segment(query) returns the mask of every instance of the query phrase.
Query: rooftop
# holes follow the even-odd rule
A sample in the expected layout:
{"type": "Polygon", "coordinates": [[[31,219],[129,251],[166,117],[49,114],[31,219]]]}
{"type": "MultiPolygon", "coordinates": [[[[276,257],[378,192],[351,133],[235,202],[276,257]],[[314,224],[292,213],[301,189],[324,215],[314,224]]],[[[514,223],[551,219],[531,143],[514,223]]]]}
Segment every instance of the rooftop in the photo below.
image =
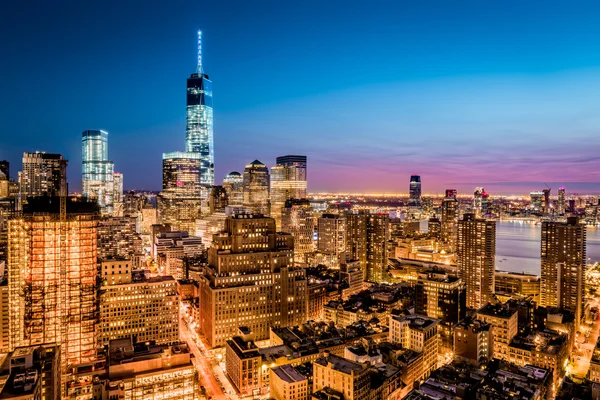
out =
{"type": "Polygon", "coordinates": [[[354,372],[361,372],[367,369],[367,367],[361,364],[353,362],[342,357],[337,356],[332,354],[325,353],[325,355],[315,360],[315,363],[321,365],[325,367],[329,366],[333,369],[341,372],[345,374],[351,374],[354,372]]]}
{"type": "Polygon", "coordinates": [[[477,315],[481,314],[483,315],[509,319],[519,311],[515,310],[511,310],[506,308],[499,304],[495,305],[489,303],[478,310],[477,311],[477,315]]]}
{"type": "Polygon", "coordinates": [[[273,368],[272,371],[282,380],[288,383],[293,383],[303,381],[308,378],[301,374],[291,365],[287,364],[273,368]]]}

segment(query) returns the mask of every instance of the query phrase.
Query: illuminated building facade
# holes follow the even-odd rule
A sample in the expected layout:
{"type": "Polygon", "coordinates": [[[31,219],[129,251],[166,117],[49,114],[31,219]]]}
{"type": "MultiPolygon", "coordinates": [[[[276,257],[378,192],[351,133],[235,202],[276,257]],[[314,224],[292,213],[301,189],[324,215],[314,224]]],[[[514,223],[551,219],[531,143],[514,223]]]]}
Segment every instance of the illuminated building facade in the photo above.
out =
{"type": "Polygon", "coordinates": [[[227,192],[223,186],[214,186],[210,188],[209,200],[209,204],[210,214],[217,213],[215,212],[223,213],[228,204],[228,197],[227,192]]]}
{"type": "Polygon", "coordinates": [[[194,232],[196,221],[201,214],[201,209],[204,199],[202,192],[202,185],[200,181],[202,156],[198,153],[186,152],[171,152],[163,154],[163,189],[157,197],[158,221],[162,223],[169,223],[179,230],[194,232]]]}
{"type": "Polygon", "coordinates": [[[103,263],[101,269],[103,284],[100,297],[99,345],[107,345],[110,340],[125,338],[133,336],[140,342],[154,341],[158,344],[166,344],[179,342],[179,296],[177,292],[177,282],[172,276],[162,276],[149,278],[137,273],[132,281],[130,262],[117,260],[103,263]],[[113,280],[114,275],[120,277],[113,280]]]}
{"type": "Polygon", "coordinates": [[[354,362],[327,352],[321,357],[316,359],[313,364],[313,393],[325,389],[332,389],[342,394],[344,399],[353,400],[360,400],[369,398],[369,394],[371,385],[370,370],[368,365],[354,362]]]}
{"type": "Polygon", "coordinates": [[[383,271],[387,265],[387,255],[386,246],[390,237],[389,226],[389,215],[385,213],[379,213],[373,214],[364,212],[346,214],[346,257],[350,260],[359,260],[361,263],[361,267],[365,273],[365,280],[372,282],[381,282],[383,278],[383,271]]]}
{"type": "Polygon", "coordinates": [[[339,257],[341,255],[346,252],[346,221],[344,215],[330,214],[324,214],[318,218],[317,226],[318,236],[317,249],[321,252],[334,255],[339,257]]]}
{"type": "Polygon", "coordinates": [[[228,197],[228,204],[233,205],[243,205],[244,201],[243,176],[239,172],[233,171],[228,174],[223,180],[223,185],[222,185],[226,192],[228,197]]]}
{"type": "Polygon", "coordinates": [[[186,113],[186,152],[197,153],[199,162],[199,183],[205,187],[209,187],[214,185],[214,150],[213,123],[212,82],[203,70],[202,61],[201,43],[202,33],[198,30],[198,56],[197,71],[190,76],[187,80],[186,113]]]}
{"type": "Polygon", "coordinates": [[[559,215],[564,215],[565,211],[565,200],[566,202],[565,195],[565,189],[562,185],[558,190],[558,194],[556,208],[556,213],[559,215]]]}
{"type": "Polygon", "coordinates": [[[103,217],[98,224],[98,257],[103,260],[116,257],[132,259],[136,256],[141,256],[142,252],[142,240],[140,236],[136,231],[136,218],[132,217],[103,217]]]}
{"type": "Polygon", "coordinates": [[[97,201],[103,214],[112,213],[114,204],[114,163],[108,159],[108,132],[100,130],[87,130],[82,133],[82,192],[83,196],[97,201]]]}
{"type": "Polygon", "coordinates": [[[50,196],[57,196],[60,194],[61,182],[66,173],[66,169],[68,161],[59,154],[53,154],[42,152],[29,153],[24,152],[22,162],[22,171],[19,172],[19,193],[22,204],[26,202],[27,197],[50,196]]]}
{"type": "Polygon", "coordinates": [[[445,197],[442,202],[441,221],[441,238],[444,245],[449,252],[456,252],[457,228],[459,214],[458,201],[456,197],[456,189],[447,189],[445,197]]]}
{"type": "Polygon", "coordinates": [[[243,189],[244,201],[243,205],[249,208],[252,213],[256,213],[268,216],[270,213],[270,208],[269,187],[270,177],[268,168],[264,164],[257,160],[255,160],[247,165],[244,171],[243,180],[243,189]]]}
{"type": "Polygon", "coordinates": [[[442,339],[442,344],[449,348],[452,348],[452,327],[465,318],[466,312],[466,292],[464,283],[461,280],[442,271],[426,271],[419,274],[415,288],[415,313],[438,319],[440,320],[440,335],[442,339]]]}
{"type": "Polygon", "coordinates": [[[10,178],[10,165],[9,161],[5,160],[0,160],[0,172],[2,172],[6,177],[8,181],[10,178]]]}
{"type": "Polygon", "coordinates": [[[276,233],[275,222],[272,218],[246,214],[240,214],[226,218],[224,232],[213,236],[213,244],[208,253],[209,265],[204,276],[200,277],[200,328],[211,347],[224,345],[226,341],[236,334],[238,327],[246,326],[255,334],[257,341],[269,338],[269,327],[300,325],[306,320],[306,284],[305,270],[293,267],[293,238],[290,234],[276,233]]]}
{"type": "Polygon", "coordinates": [[[505,308],[499,304],[487,304],[479,309],[476,314],[477,319],[486,323],[492,325],[493,349],[494,358],[510,361],[510,354],[509,347],[512,340],[518,333],[518,311],[505,308]]]}
{"type": "Polygon", "coordinates": [[[122,216],[124,211],[123,200],[123,174],[118,172],[113,173],[113,214],[116,216],[122,216]]]}
{"type": "Polygon", "coordinates": [[[96,204],[68,199],[65,220],[61,222],[59,215],[59,198],[36,198],[29,201],[25,208],[22,216],[9,221],[9,237],[8,266],[10,314],[10,349],[22,346],[33,346],[48,343],[60,344],[63,383],[68,381],[67,367],[95,361],[97,345],[97,226],[98,212],[96,204]]]}
{"type": "Polygon", "coordinates": [[[298,155],[287,155],[276,158],[276,165],[271,168],[270,186],[271,206],[271,216],[276,219],[277,228],[281,229],[281,214],[287,200],[292,199],[302,199],[306,198],[307,190],[307,157],[298,155]]]}
{"type": "Polygon", "coordinates": [[[421,206],[421,177],[418,175],[412,175],[410,179],[409,192],[409,205],[417,206],[421,206]]]}
{"type": "Polygon", "coordinates": [[[463,361],[479,366],[486,363],[493,358],[493,342],[492,327],[490,324],[475,320],[464,320],[453,327],[454,340],[453,338],[455,357],[457,361],[463,361]]]}
{"type": "Polygon", "coordinates": [[[439,349],[439,335],[438,330],[439,320],[421,315],[414,314],[403,316],[390,316],[389,325],[389,342],[399,344],[404,348],[412,350],[423,354],[423,373],[424,377],[428,377],[437,367],[437,360],[439,349]]]}
{"type": "Polygon", "coordinates": [[[253,336],[247,327],[240,327],[240,331],[241,335],[233,337],[226,342],[226,372],[234,385],[241,395],[256,395],[260,394],[261,384],[261,378],[260,367],[262,364],[262,358],[258,348],[253,341],[253,336]]]}
{"type": "Polygon", "coordinates": [[[496,243],[496,221],[488,221],[481,219],[476,219],[474,214],[468,213],[458,222],[457,261],[458,275],[465,284],[467,297],[466,304],[468,308],[479,309],[489,302],[493,302],[496,243]]]}
{"type": "Polygon", "coordinates": [[[532,212],[539,215],[543,214],[544,208],[544,192],[540,191],[535,191],[530,193],[530,208],[532,212]]]}
{"type": "Polygon", "coordinates": [[[281,231],[292,234],[294,241],[294,261],[297,263],[306,263],[306,255],[314,251],[314,242],[313,238],[314,234],[314,211],[307,199],[290,199],[285,202],[285,206],[282,211],[281,220],[281,231]]]}
{"type": "Polygon", "coordinates": [[[546,221],[542,222],[541,246],[540,306],[564,308],[574,313],[576,326],[578,328],[583,306],[584,274],[586,263],[586,225],[579,223],[578,217],[569,217],[566,222],[558,222],[546,221]]]}
{"type": "Polygon", "coordinates": [[[109,349],[108,377],[104,383],[106,396],[106,400],[118,399],[139,400],[155,399],[192,400],[199,400],[199,385],[198,372],[192,362],[192,355],[186,343],[180,343],[169,345],[149,345],[141,343],[135,344],[130,338],[110,341],[109,349]]]}

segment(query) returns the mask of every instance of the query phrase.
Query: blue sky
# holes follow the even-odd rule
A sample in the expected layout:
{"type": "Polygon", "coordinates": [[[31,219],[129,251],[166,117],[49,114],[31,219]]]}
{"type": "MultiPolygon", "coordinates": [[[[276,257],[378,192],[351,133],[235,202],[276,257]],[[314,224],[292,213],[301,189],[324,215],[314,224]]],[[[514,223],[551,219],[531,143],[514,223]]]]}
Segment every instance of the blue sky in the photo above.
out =
{"type": "MultiPolygon", "coordinates": [[[[185,128],[185,80],[195,69],[196,29],[204,30],[204,68],[214,82],[216,182],[256,158],[271,166],[278,154],[306,154],[309,158],[309,190],[316,191],[407,192],[410,174],[422,174],[424,192],[435,193],[452,186],[468,191],[471,186],[505,182],[560,182],[573,190],[600,191],[600,155],[600,50],[600,6],[597,2],[437,1],[354,1],[254,2],[238,1],[51,2],[11,2],[0,14],[2,93],[0,97],[0,159],[8,158],[17,172],[22,151],[60,152],[70,159],[69,179],[72,189],[80,188],[80,133],[86,129],[104,129],[110,132],[110,155],[117,171],[124,172],[126,188],[160,189],[162,152],[184,149],[185,128]]],[[[532,186],[513,185],[520,192],[537,188],[532,186]]],[[[510,183],[498,191],[512,191],[510,183]]]]}

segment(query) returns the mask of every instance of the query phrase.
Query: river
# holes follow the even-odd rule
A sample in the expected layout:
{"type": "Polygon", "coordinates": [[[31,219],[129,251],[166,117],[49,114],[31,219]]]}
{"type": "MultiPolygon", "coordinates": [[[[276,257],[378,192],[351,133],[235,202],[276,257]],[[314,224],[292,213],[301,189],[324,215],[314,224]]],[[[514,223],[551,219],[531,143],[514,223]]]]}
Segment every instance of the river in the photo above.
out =
{"type": "MultiPolygon", "coordinates": [[[[536,225],[531,223],[513,222],[503,222],[497,222],[496,249],[496,269],[514,272],[522,272],[531,273],[539,275],[540,271],[540,253],[541,225],[536,225]]],[[[587,226],[587,257],[590,262],[600,262],[600,229],[595,226],[587,226]]]]}

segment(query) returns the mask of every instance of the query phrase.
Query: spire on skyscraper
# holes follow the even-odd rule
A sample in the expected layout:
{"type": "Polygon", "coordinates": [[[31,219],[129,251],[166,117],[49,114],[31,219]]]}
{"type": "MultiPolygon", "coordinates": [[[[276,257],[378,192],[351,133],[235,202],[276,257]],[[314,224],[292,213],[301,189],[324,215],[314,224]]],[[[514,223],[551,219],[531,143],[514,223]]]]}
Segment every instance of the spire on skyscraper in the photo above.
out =
{"type": "Polygon", "coordinates": [[[198,75],[202,75],[203,74],[202,61],[202,31],[200,30],[199,29],[197,33],[198,37],[198,54],[197,67],[197,71],[198,75]]]}

